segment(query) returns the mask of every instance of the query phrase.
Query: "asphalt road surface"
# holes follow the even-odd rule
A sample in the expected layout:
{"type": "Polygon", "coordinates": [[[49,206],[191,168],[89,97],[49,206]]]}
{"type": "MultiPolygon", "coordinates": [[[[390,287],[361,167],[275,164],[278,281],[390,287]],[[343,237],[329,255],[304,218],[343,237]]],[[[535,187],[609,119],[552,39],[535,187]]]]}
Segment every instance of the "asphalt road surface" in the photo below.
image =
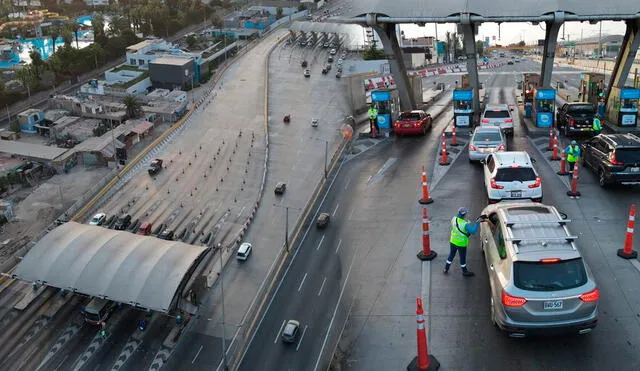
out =
{"type": "MultiPolygon", "coordinates": [[[[327,230],[311,228],[275,297],[242,364],[241,369],[313,370],[326,368],[326,351],[332,348],[333,333],[346,326],[339,346],[344,364],[355,370],[384,370],[403,369],[416,354],[415,298],[422,295],[428,320],[429,351],[437,357],[445,368],[459,370],[532,369],[637,370],[640,366],[637,348],[640,342],[637,281],[640,274],[631,263],[617,257],[615,251],[622,246],[630,202],[637,202],[638,187],[599,188],[594,175],[587,170],[581,174],[580,186],[584,197],[576,200],[566,197],[567,186],[543,158],[548,153],[540,153],[516,116],[514,137],[509,141],[509,150],[526,150],[537,161],[536,166],[543,179],[544,203],[554,205],[573,220],[569,229],[580,236],[580,247],[593,272],[601,290],[600,321],[595,331],[589,335],[513,340],[493,328],[489,319],[489,284],[477,238],[473,237],[469,253],[469,267],[478,274],[470,279],[461,276],[457,259],[448,277],[441,274],[448,248],[450,218],[460,206],[467,206],[475,218],[487,203],[479,165],[470,163],[464,150],[430,192],[435,203],[429,206],[431,225],[431,245],[440,255],[432,263],[420,263],[414,255],[420,248],[419,168],[426,165],[429,177],[433,174],[438,135],[430,135],[426,138],[395,138],[344,164],[321,208],[336,215],[327,230]],[[283,346],[278,338],[284,320],[299,319],[304,335],[292,346],[283,346]]],[[[486,76],[487,102],[515,104],[515,82],[522,71],[539,69],[539,64],[527,61],[505,66],[486,76]]],[[[439,122],[435,133],[444,125],[439,122]]]]}

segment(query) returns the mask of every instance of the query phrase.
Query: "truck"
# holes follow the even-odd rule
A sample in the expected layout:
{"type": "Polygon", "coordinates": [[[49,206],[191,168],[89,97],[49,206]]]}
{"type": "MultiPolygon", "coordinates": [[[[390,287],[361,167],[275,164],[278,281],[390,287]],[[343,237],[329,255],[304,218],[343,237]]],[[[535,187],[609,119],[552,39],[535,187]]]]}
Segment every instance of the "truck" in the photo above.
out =
{"type": "Polygon", "coordinates": [[[560,130],[567,136],[577,133],[593,133],[593,121],[596,116],[596,111],[593,104],[585,102],[573,102],[563,104],[557,112],[556,117],[556,123],[558,130],[560,130]]]}
{"type": "Polygon", "coordinates": [[[154,159],[150,164],[148,168],[148,173],[151,175],[155,175],[161,171],[162,169],[163,160],[161,159],[154,159]]]}

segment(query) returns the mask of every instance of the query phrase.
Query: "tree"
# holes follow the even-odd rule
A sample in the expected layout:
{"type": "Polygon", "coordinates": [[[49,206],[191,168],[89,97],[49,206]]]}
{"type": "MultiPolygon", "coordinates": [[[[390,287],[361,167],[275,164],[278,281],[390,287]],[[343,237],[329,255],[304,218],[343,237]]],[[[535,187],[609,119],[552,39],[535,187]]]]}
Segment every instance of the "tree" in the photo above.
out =
{"type": "Polygon", "coordinates": [[[484,56],[484,42],[480,40],[479,40],[477,41],[476,42],[476,51],[479,56],[484,56]]]}
{"type": "Polygon", "coordinates": [[[185,40],[189,49],[191,50],[194,49],[197,44],[197,40],[196,37],[192,34],[188,35],[185,40]]]}
{"type": "Polygon", "coordinates": [[[36,77],[32,67],[28,66],[24,66],[16,71],[16,76],[22,83],[25,87],[31,89],[37,85],[39,81],[36,77]]]}
{"type": "Polygon", "coordinates": [[[517,43],[517,46],[524,47],[526,45],[525,41],[521,41],[517,43]]]}
{"type": "Polygon", "coordinates": [[[276,19],[278,19],[282,18],[283,14],[283,9],[282,7],[278,7],[276,10],[276,19]]]}
{"type": "Polygon", "coordinates": [[[36,78],[40,80],[40,75],[41,69],[44,64],[44,63],[40,54],[36,49],[33,49],[29,54],[29,56],[31,60],[31,64],[36,78]]]}
{"type": "Polygon", "coordinates": [[[123,103],[126,107],[126,113],[129,118],[136,118],[140,116],[142,112],[141,106],[140,102],[135,95],[129,94],[123,98],[123,103]]]}
{"type": "Polygon", "coordinates": [[[425,50],[425,59],[431,63],[433,56],[429,47],[426,47],[425,50]]]}
{"type": "Polygon", "coordinates": [[[366,60],[375,60],[386,59],[386,57],[384,51],[377,49],[375,45],[371,45],[371,47],[366,50],[363,54],[363,59],[366,60]]]}

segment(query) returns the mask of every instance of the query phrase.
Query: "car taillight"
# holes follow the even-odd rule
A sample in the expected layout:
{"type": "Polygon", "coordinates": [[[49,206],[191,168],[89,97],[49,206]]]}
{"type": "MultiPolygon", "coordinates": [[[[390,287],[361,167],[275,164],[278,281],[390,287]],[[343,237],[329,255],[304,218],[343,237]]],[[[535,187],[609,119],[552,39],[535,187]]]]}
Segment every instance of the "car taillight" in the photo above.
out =
{"type": "Polygon", "coordinates": [[[421,123],[419,122],[417,122],[413,124],[413,127],[417,128],[421,126],[421,123]]]}
{"type": "Polygon", "coordinates": [[[615,152],[611,152],[609,155],[609,161],[614,165],[623,165],[624,163],[616,160],[615,152]]]}
{"type": "Polygon", "coordinates": [[[562,260],[559,258],[543,258],[545,259],[540,259],[540,262],[543,263],[556,263],[562,260]]]}
{"type": "Polygon", "coordinates": [[[541,186],[541,177],[537,176],[539,177],[536,177],[535,183],[528,186],[530,188],[536,188],[541,186]]]}
{"type": "Polygon", "coordinates": [[[490,183],[491,188],[496,189],[503,189],[504,187],[505,186],[497,185],[495,179],[493,178],[491,178],[490,183]]]}
{"type": "Polygon", "coordinates": [[[595,289],[579,296],[579,298],[584,302],[594,302],[599,300],[599,289],[595,289]]]}
{"type": "Polygon", "coordinates": [[[524,305],[527,301],[527,299],[520,297],[512,296],[508,294],[504,291],[502,291],[502,304],[505,306],[514,307],[518,307],[524,305]]]}
{"type": "Polygon", "coordinates": [[[469,145],[469,149],[472,151],[476,151],[477,149],[477,147],[473,145],[469,145]]]}
{"type": "Polygon", "coordinates": [[[484,123],[489,123],[489,120],[487,119],[482,119],[481,122],[484,123]]]}
{"type": "Polygon", "coordinates": [[[513,122],[512,119],[505,119],[505,123],[512,123],[513,122]]]}
{"type": "Polygon", "coordinates": [[[575,122],[573,119],[571,120],[570,120],[569,124],[570,126],[574,126],[575,122]]]}
{"type": "Polygon", "coordinates": [[[497,148],[498,151],[504,151],[505,149],[505,148],[504,144],[500,144],[497,148]]]}

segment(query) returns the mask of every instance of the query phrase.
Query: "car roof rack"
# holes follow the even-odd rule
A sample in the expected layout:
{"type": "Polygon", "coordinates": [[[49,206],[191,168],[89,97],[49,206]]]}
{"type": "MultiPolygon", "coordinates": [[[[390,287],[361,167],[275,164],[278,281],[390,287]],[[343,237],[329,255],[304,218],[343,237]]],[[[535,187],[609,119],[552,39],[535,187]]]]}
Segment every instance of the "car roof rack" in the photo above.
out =
{"type": "MultiPolygon", "coordinates": [[[[565,225],[572,220],[566,219],[549,219],[547,220],[505,220],[505,224],[507,232],[507,236],[505,236],[505,241],[511,241],[516,254],[518,254],[520,249],[517,245],[526,242],[557,242],[564,241],[570,243],[578,239],[578,236],[570,235],[565,225]],[[536,226],[537,225],[557,225],[561,227],[566,234],[565,236],[538,236],[532,237],[520,236],[516,237],[513,232],[512,227],[519,224],[523,224],[536,226]]],[[[571,249],[576,250],[575,246],[571,244],[571,249]]]]}

